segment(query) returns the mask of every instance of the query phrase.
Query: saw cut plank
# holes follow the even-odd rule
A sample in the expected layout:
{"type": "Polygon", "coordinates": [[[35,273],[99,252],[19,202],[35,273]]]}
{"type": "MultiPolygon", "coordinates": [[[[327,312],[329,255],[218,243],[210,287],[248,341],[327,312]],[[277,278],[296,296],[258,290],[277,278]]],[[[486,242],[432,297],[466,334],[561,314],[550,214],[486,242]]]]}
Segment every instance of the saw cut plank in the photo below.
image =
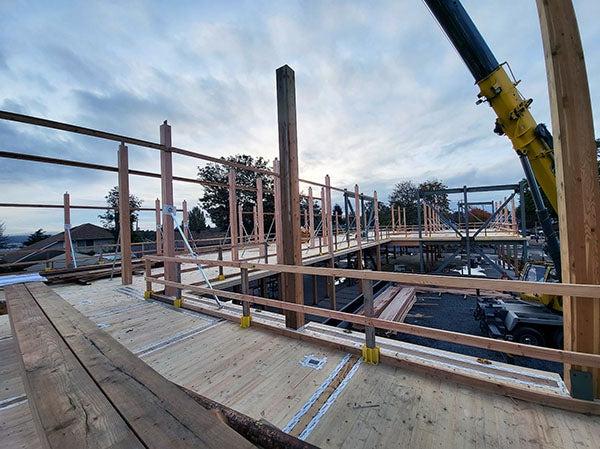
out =
{"type": "Polygon", "coordinates": [[[141,448],[145,447],[114,408],[80,363],[44,314],[24,285],[18,284],[9,286],[5,290],[12,328],[22,360],[22,376],[36,426],[43,447],[52,448],[71,449],[92,447],[103,448],[141,448]]]}
{"type": "Polygon", "coordinates": [[[26,286],[40,307],[104,393],[148,448],[244,448],[255,447],[230,428],[214,414],[202,407],[175,385],[164,378],[93,323],[48,287],[40,283],[33,283],[26,286]]]}
{"type": "Polygon", "coordinates": [[[405,319],[406,315],[416,300],[416,293],[415,288],[410,287],[408,288],[402,288],[400,291],[392,300],[379,316],[378,318],[393,321],[397,321],[401,322],[405,319]]]}

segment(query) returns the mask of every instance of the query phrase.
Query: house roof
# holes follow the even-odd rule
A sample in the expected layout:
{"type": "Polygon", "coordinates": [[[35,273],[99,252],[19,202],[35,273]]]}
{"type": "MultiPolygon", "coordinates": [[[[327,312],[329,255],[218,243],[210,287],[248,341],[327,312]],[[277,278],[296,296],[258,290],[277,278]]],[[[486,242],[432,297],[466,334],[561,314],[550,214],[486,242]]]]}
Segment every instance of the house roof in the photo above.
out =
{"type": "MultiPolygon", "coordinates": [[[[3,259],[3,263],[12,263],[18,261],[36,260],[34,254],[40,254],[39,259],[46,259],[49,254],[42,252],[45,248],[50,247],[56,243],[64,241],[64,231],[14,252],[7,253],[3,259]]],[[[89,223],[85,223],[71,228],[71,237],[72,241],[87,240],[114,240],[113,234],[108,230],[99,226],[89,223]]]]}

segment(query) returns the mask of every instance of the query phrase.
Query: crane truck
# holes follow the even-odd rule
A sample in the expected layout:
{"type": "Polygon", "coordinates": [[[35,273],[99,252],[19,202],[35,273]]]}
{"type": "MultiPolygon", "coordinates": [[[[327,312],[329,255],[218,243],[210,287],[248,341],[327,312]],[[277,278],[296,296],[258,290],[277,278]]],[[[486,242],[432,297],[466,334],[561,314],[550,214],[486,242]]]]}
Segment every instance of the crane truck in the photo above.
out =
{"type": "MultiPolygon", "coordinates": [[[[535,121],[529,109],[533,100],[524,98],[517,88],[520,82],[508,75],[513,73],[507,63],[499,63],[459,0],[424,0],[432,13],[465,63],[480,91],[477,96],[477,104],[487,103],[495,112],[496,118],[493,130],[496,134],[508,136],[519,158],[529,185],[538,218],[545,236],[548,253],[553,263],[553,270],[527,263],[522,271],[527,276],[544,271],[540,281],[560,281],[560,252],[559,241],[541,194],[540,186],[553,209],[557,211],[557,195],[552,136],[544,124],[535,121]]],[[[475,310],[475,318],[479,320],[483,331],[493,338],[502,338],[523,343],[543,346],[550,345],[562,348],[563,336],[562,298],[548,295],[522,295],[514,300],[480,300],[475,310]]]]}

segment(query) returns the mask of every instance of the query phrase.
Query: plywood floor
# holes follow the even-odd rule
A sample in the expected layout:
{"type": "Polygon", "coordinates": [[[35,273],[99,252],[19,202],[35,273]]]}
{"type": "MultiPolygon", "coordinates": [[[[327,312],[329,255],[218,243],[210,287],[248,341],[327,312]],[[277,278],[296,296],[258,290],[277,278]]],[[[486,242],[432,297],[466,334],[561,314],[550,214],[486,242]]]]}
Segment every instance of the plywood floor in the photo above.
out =
{"type": "MultiPolygon", "coordinates": [[[[143,300],[141,279],[136,277],[133,287],[123,288],[117,279],[97,282],[90,286],[64,286],[55,288],[57,292],[106,331],[169,379],[258,419],[263,419],[284,428],[325,384],[346,356],[344,352],[293,339],[257,328],[242,330],[235,323],[143,300]],[[300,365],[306,354],[327,359],[320,370],[300,365]]],[[[410,371],[384,365],[374,366],[358,363],[331,396],[304,434],[307,441],[324,448],[412,447],[417,448],[596,448],[600,447],[600,418],[575,414],[481,392],[446,382],[438,381],[410,371]]],[[[0,447],[37,447],[27,401],[10,408],[0,408],[0,447]]],[[[24,394],[18,376],[16,353],[9,352],[13,342],[6,317],[0,317],[0,400],[24,394]]]]}

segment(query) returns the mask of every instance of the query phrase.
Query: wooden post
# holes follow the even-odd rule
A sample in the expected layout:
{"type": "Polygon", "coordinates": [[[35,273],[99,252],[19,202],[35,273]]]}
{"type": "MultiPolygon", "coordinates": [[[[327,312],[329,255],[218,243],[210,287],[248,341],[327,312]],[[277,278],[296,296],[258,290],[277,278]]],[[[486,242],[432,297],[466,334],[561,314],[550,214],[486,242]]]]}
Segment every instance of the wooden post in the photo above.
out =
{"type": "Polygon", "coordinates": [[[253,215],[253,220],[252,239],[253,243],[257,243],[258,241],[258,228],[257,230],[258,216],[257,208],[256,204],[255,204],[252,211],[253,215]]]}
{"type": "Polygon", "coordinates": [[[156,236],[156,255],[162,255],[162,234],[161,215],[161,211],[160,200],[158,198],[155,200],[155,204],[156,236]]]}
{"type": "Polygon", "coordinates": [[[239,235],[238,237],[240,245],[243,249],[243,247],[245,240],[245,228],[243,218],[243,206],[240,202],[238,205],[238,211],[237,215],[238,219],[238,225],[239,229],[238,231],[239,235]]]}
{"type": "Polygon", "coordinates": [[[406,219],[406,208],[402,208],[403,220],[404,232],[405,230],[405,236],[408,236],[408,229],[406,219]]]}
{"type": "MultiPolygon", "coordinates": [[[[325,179],[325,202],[326,213],[325,213],[328,237],[327,241],[330,258],[329,264],[331,268],[335,268],[333,233],[332,212],[330,176],[326,174],[325,179]]],[[[332,310],[336,310],[336,300],[335,277],[328,277],[329,296],[332,310]]]]}
{"type": "Polygon", "coordinates": [[[182,204],[182,225],[183,229],[182,229],[186,238],[190,239],[189,222],[189,212],[187,206],[187,201],[183,199],[182,204]]]}
{"type": "Polygon", "coordinates": [[[308,187],[308,203],[309,225],[310,248],[315,248],[315,237],[314,214],[314,203],[312,187],[308,187]]]}
{"type": "Polygon", "coordinates": [[[68,192],[65,192],[63,197],[64,215],[64,238],[65,260],[65,268],[73,268],[74,264],[72,253],[73,255],[72,244],[70,237],[69,239],[71,225],[70,214],[70,196],[68,192]]]}
{"type": "Polygon", "coordinates": [[[257,176],[256,181],[257,197],[256,201],[257,215],[257,223],[256,227],[258,235],[259,254],[263,258],[266,254],[265,240],[264,217],[263,190],[263,184],[261,176],[257,176]]]}
{"type": "MultiPolygon", "coordinates": [[[[299,184],[295,84],[295,78],[294,71],[286,65],[276,70],[277,101],[280,169],[281,211],[282,227],[280,231],[282,246],[282,255],[283,263],[289,265],[302,265],[300,222],[299,184]]],[[[281,287],[282,300],[304,305],[303,284],[302,274],[290,273],[282,273],[281,278],[281,287]]],[[[302,312],[286,311],[286,327],[296,329],[304,325],[305,320],[302,312]]]]}
{"type": "Polygon", "coordinates": [[[144,261],[145,273],[145,280],[146,290],[144,294],[144,298],[146,299],[150,299],[150,297],[152,290],[152,282],[148,279],[152,276],[151,267],[152,263],[149,259],[144,261]]]}
{"type": "Polygon", "coordinates": [[[235,261],[239,260],[238,237],[238,224],[237,211],[236,178],[235,170],[231,167],[228,174],[228,193],[229,215],[229,223],[231,243],[231,259],[235,261]]]}
{"type": "Polygon", "coordinates": [[[327,208],[325,194],[325,189],[321,187],[321,233],[322,237],[321,242],[322,245],[327,245],[327,233],[328,229],[327,220],[326,210],[327,208]]]}
{"type": "Polygon", "coordinates": [[[339,213],[336,213],[335,216],[335,230],[334,234],[335,242],[334,240],[335,246],[335,248],[336,252],[338,248],[338,244],[339,224],[339,213]]]}
{"type": "Polygon", "coordinates": [[[392,233],[394,232],[396,227],[395,218],[395,207],[392,203],[390,208],[391,214],[391,227],[392,233]]]}
{"type": "MultiPolygon", "coordinates": [[[[361,280],[362,285],[362,289],[364,301],[364,317],[373,317],[374,313],[373,293],[372,282],[371,280],[361,280]]],[[[371,348],[375,348],[375,328],[372,326],[365,326],[365,339],[366,347],[371,348]]]]}
{"type": "Polygon", "coordinates": [[[282,205],[281,190],[281,185],[282,183],[280,173],[280,161],[275,157],[273,164],[273,171],[277,174],[274,178],[274,210],[276,247],[276,260],[278,264],[284,263],[281,231],[283,227],[282,212],[281,203],[282,205]]]}
{"type": "Polygon", "coordinates": [[[123,285],[127,285],[132,284],[132,265],[131,242],[131,215],[129,201],[129,182],[128,175],[129,171],[128,164],[128,148],[125,144],[121,143],[118,150],[118,183],[119,199],[118,203],[119,217],[119,226],[121,249],[121,280],[123,285]]]}
{"type": "Polygon", "coordinates": [[[312,301],[313,305],[317,305],[318,303],[318,280],[317,275],[312,275],[312,301]]]}
{"type": "MultiPolygon", "coordinates": [[[[172,146],[171,129],[166,120],[160,126],[160,143],[167,149],[161,150],[161,186],[163,213],[163,255],[166,257],[175,257],[175,251],[174,228],[173,218],[165,209],[174,207],[173,195],[173,185],[172,154],[170,147],[172,146]]],[[[170,281],[176,281],[176,264],[173,262],[164,262],[164,270],[165,280],[170,281]]],[[[177,290],[173,287],[165,286],[165,294],[168,296],[174,296],[177,290]]]]}
{"type": "Polygon", "coordinates": [[[375,190],[373,196],[374,218],[374,228],[375,240],[378,241],[380,240],[379,213],[378,202],[377,193],[375,190]]]}
{"type": "Polygon", "coordinates": [[[361,224],[361,215],[359,193],[359,186],[355,183],[355,193],[354,197],[355,201],[355,211],[356,233],[356,238],[358,251],[357,254],[357,269],[362,269],[363,265],[362,259],[363,259],[362,247],[361,224]]]}
{"type": "MultiPolygon", "coordinates": [[[[248,328],[251,322],[250,303],[246,302],[242,302],[242,315],[241,320],[240,327],[244,328],[248,328]]],[[[241,293],[245,295],[249,295],[250,291],[249,286],[248,268],[241,268],[240,278],[241,286],[241,293]]]]}
{"type": "MultiPolygon", "coordinates": [[[[540,19],[548,79],[553,132],[557,182],[559,224],[561,251],[562,283],[600,284],[600,189],[597,170],[594,128],[588,82],[580,37],[574,9],[571,1],[545,1],[537,0],[540,19]]],[[[600,354],[600,302],[591,298],[564,296],[563,301],[564,331],[564,349],[587,353],[600,354]]],[[[573,386],[572,379],[583,371],[591,373],[594,398],[600,398],[600,370],[583,367],[565,365],[565,380],[573,386]]]]}

